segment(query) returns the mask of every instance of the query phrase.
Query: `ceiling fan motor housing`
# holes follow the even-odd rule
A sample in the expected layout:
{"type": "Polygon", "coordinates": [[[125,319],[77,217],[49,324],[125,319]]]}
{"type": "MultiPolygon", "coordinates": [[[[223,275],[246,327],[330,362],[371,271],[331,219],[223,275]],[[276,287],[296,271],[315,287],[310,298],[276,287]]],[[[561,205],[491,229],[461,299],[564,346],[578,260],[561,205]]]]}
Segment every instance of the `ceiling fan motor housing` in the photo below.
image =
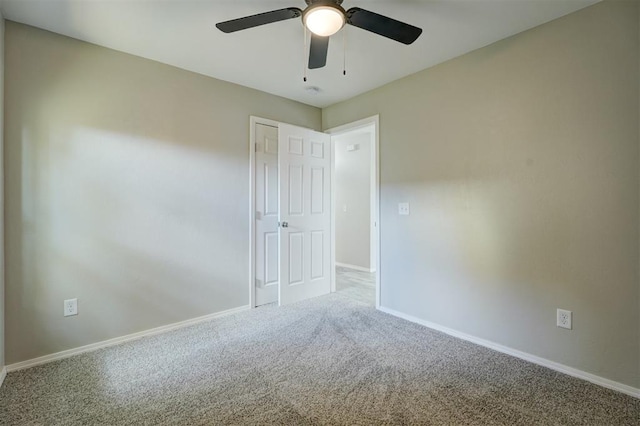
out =
{"type": "Polygon", "coordinates": [[[343,0],[305,0],[309,6],[303,10],[302,15],[303,22],[305,21],[305,17],[311,12],[316,9],[320,7],[326,7],[334,9],[340,12],[344,16],[346,17],[346,13],[345,9],[340,6],[343,0]]]}
{"type": "Polygon", "coordinates": [[[339,5],[343,3],[343,0],[305,0],[305,3],[310,6],[314,4],[321,3],[328,3],[336,5],[339,5]]]}

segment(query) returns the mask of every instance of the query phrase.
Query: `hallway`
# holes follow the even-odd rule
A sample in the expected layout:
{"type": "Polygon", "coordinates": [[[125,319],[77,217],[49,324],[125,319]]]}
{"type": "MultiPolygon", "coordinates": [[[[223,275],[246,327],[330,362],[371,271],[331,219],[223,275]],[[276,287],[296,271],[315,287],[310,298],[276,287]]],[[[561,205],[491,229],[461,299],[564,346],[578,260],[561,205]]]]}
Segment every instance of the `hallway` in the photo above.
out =
{"type": "Polygon", "coordinates": [[[354,300],[371,305],[375,305],[375,273],[364,272],[349,268],[336,266],[336,291],[354,300]]]}

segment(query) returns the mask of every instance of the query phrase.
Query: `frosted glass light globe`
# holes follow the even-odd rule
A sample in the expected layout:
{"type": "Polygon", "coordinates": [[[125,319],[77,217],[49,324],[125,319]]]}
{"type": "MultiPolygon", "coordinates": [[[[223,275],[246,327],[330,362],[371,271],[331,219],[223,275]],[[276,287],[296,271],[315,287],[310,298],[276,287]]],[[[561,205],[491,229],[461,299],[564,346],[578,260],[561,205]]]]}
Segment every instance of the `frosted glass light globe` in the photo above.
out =
{"type": "Polygon", "coordinates": [[[304,23],[308,29],[316,35],[325,37],[330,36],[338,32],[345,25],[345,18],[343,13],[339,10],[330,6],[318,6],[311,10],[304,16],[304,23]]]}

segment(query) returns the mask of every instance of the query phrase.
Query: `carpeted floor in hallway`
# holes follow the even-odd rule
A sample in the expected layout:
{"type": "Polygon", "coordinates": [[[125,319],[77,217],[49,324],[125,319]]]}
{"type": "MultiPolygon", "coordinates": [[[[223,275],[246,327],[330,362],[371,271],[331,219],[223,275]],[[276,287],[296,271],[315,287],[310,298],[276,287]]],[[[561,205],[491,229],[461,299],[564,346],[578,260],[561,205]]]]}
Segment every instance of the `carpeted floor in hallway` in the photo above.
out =
{"type": "Polygon", "coordinates": [[[0,390],[0,425],[251,425],[260,424],[289,425],[586,425],[639,425],[640,400],[492,351],[377,311],[372,307],[335,294],[288,306],[257,309],[9,374],[0,390]]]}

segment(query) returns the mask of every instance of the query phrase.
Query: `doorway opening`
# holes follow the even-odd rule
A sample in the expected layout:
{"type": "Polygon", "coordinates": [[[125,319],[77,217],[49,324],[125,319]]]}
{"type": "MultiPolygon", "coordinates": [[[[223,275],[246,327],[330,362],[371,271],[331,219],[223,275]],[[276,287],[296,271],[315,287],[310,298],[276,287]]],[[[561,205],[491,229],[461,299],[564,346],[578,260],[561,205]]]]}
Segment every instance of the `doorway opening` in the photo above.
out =
{"type": "Polygon", "coordinates": [[[379,256],[378,161],[378,117],[376,116],[329,130],[332,146],[332,232],[333,236],[332,249],[334,264],[332,286],[332,290],[357,301],[379,307],[379,256]]]}
{"type": "Polygon", "coordinates": [[[320,133],[307,129],[256,117],[250,117],[250,287],[250,307],[289,303],[337,291],[345,296],[378,307],[380,303],[379,194],[379,160],[378,115],[320,133]]]}
{"type": "Polygon", "coordinates": [[[331,140],[330,135],[309,129],[255,117],[250,117],[250,198],[251,202],[250,231],[250,306],[254,307],[274,304],[283,305],[330,293],[333,261],[331,255],[331,140]]]}

